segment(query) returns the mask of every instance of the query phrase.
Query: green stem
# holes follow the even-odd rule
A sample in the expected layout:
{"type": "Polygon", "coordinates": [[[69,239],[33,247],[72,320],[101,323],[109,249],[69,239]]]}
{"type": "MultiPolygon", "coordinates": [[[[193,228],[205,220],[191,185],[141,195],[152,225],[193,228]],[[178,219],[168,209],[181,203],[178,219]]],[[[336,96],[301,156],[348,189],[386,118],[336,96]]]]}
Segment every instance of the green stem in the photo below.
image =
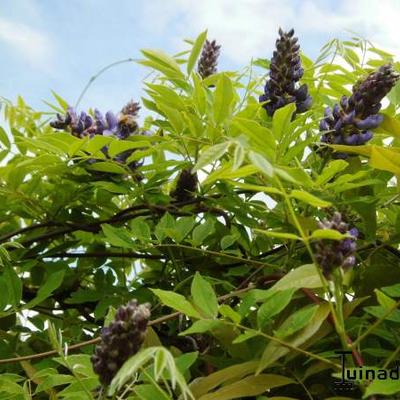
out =
{"type": "Polygon", "coordinates": [[[75,105],[75,109],[79,105],[82,99],[86,93],[87,91],[95,80],[106,71],[111,68],[120,64],[131,62],[135,62],[137,60],[130,58],[122,60],[120,60],[112,63],[102,68],[100,71],[90,78],[88,82],[82,91],[75,105]]]}
{"type": "MultiPolygon", "coordinates": [[[[316,260],[310,244],[308,236],[305,233],[297,217],[290,199],[290,197],[287,193],[279,178],[276,176],[276,181],[283,195],[292,219],[305,245],[321,281],[324,290],[326,294],[330,295],[330,291],[328,287],[325,279],[320,269],[316,260]]],[[[350,347],[347,342],[343,324],[339,319],[336,311],[332,303],[332,301],[328,301],[336,332],[337,332],[343,345],[345,350],[350,347]]]]}
{"type": "Polygon", "coordinates": [[[400,300],[394,304],[390,307],[386,311],[381,318],[380,318],[373,324],[360,336],[354,341],[351,347],[354,348],[364,339],[376,328],[385,320],[387,316],[388,316],[396,309],[400,306],[400,300]]]}
{"type": "Polygon", "coordinates": [[[343,292],[341,272],[339,268],[333,272],[334,284],[333,292],[335,300],[337,316],[338,324],[336,328],[341,340],[343,348],[349,348],[345,327],[343,311],[343,292]]]}
{"type": "Polygon", "coordinates": [[[340,370],[341,366],[321,356],[312,353],[284,341],[278,338],[265,333],[260,330],[249,328],[240,324],[236,324],[236,323],[224,320],[223,323],[243,330],[249,332],[265,337],[267,339],[277,343],[294,351],[302,354],[310,358],[312,358],[322,362],[340,370]]]}

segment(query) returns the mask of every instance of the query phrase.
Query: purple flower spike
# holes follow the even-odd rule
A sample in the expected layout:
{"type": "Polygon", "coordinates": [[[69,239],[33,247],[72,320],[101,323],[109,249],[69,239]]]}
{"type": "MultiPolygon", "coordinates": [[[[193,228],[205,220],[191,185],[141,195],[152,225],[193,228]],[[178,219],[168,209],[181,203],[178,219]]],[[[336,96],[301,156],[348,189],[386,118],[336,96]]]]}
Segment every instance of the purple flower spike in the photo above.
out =
{"type": "Polygon", "coordinates": [[[342,96],[342,97],[340,101],[340,105],[343,109],[347,108],[348,104],[348,100],[347,96],[342,96]]]}
{"type": "Polygon", "coordinates": [[[299,81],[304,74],[304,70],[301,65],[300,48],[298,40],[294,35],[293,29],[286,33],[281,29],[279,29],[279,37],[276,41],[276,49],[273,53],[270,65],[269,78],[265,84],[264,95],[260,97],[260,102],[270,101],[262,107],[267,111],[268,115],[272,116],[276,110],[290,103],[296,103],[296,113],[301,113],[307,111],[313,102],[308,92],[308,88],[306,84],[300,86],[299,81]]]}
{"type": "Polygon", "coordinates": [[[330,107],[329,106],[325,108],[324,115],[326,117],[331,117],[332,115],[332,111],[330,107]]]}
{"type": "Polygon", "coordinates": [[[321,119],[319,126],[321,131],[326,131],[330,130],[329,124],[328,123],[324,118],[322,121],[321,119]]]}
{"type": "Polygon", "coordinates": [[[351,134],[343,139],[344,143],[344,144],[349,145],[357,145],[359,141],[359,135],[357,134],[351,134]]]}
{"type": "Polygon", "coordinates": [[[201,55],[199,60],[197,69],[200,76],[204,79],[216,73],[217,71],[218,58],[220,54],[221,45],[217,45],[215,40],[211,41],[207,40],[206,41],[203,47],[201,55]]]}
{"type": "Polygon", "coordinates": [[[336,119],[340,118],[340,109],[338,104],[335,104],[334,108],[333,106],[333,111],[332,113],[335,119],[336,117],[336,119]]]}
{"type": "Polygon", "coordinates": [[[118,120],[114,113],[112,111],[108,111],[105,116],[108,125],[108,129],[111,131],[112,131],[116,128],[118,124],[118,120]]]}
{"type": "Polygon", "coordinates": [[[329,280],[334,269],[341,268],[344,270],[354,266],[356,262],[355,253],[357,248],[356,241],[358,234],[358,230],[355,228],[348,229],[348,224],[343,221],[340,213],[336,212],[330,220],[323,220],[318,224],[321,229],[334,229],[341,233],[347,233],[353,236],[352,238],[348,238],[341,240],[329,240],[325,239],[317,241],[315,246],[316,250],[316,259],[323,272],[324,276],[329,280]]]}
{"type": "Polygon", "coordinates": [[[311,96],[308,96],[304,101],[296,103],[296,110],[299,114],[300,113],[304,112],[311,108],[312,103],[312,99],[311,96]]]}
{"type": "Polygon", "coordinates": [[[362,120],[359,120],[355,121],[355,125],[360,129],[362,130],[371,129],[377,128],[382,122],[384,118],[383,115],[377,114],[376,115],[372,115],[362,120]]]}
{"type": "Polygon", "coordinates": [[[354,227],[350,229],[348,233],[355,238],[357,238],[359,236],[359,232],[357,228],[354,227]]]}
{"type": "MultiPolygon", "coordinates": [[[[97,109],[94,110],[94,117],[84,112],[77,113],[73,107],[68,107],[65,116],[57,115],[56,119],[49,124],[54,128],[65,130],[77,137],[82,138],[87,136],[91,138],[95,135],[111,136],[118,139],[123,140],[134,134],[141,134],[136,119],[140,108],[139,103],[131,101],[125,105],[117,117],[113,112],[108,111],[105,116],[97,109]]],[[[114,158],[115,161],[126,164],[133,172],[141,165],[141,161],[127,161],[131,155],[135,150],[128,150],[114,158]]],[[[107,159],[111,159],[108,146],[104,146],[100,149],[107,159]]],[[[89,159],[86,163],[91,164],[95,163],[99,160],[93,159],[89,159]]],[[[136,171],[135,177],[139,176],[136,171]]]]}
{"type": "Polygon", "coordinates": [[[353,123],[355,116],[355,111],[353,111],[342,117],[343,124],[344,124],[348,125],[353,123]]]}
{"type": "Polygon", "coordinates": [[[370,131],[365,131],[367,132],[362,133],[359,135],[361,139],[360,140],[360,144],[363,144],[367,142],[372,139],[373,135],[374,134],[370,131]]]}
{"type": "Polygon", "coordinates": [[[372,139],[373,135],[371,130],[376,128],[383,122],[383,116],[378,114],[381,107],[381,101],[390,91],[399,79],[400,75],[394,71],[391,65],[388,64],[381,67],[376,71],[368,75],[365,79],[354,86],[352,95],[349,97],[343,96],[340,101],[340,106],[336,104],[331,115],[329,107],[325,111],[325,120],[328,124],[321,121],[320,126],[320,131],[324,133],[321,138],[321,142],[326,143],[330,143],[352,145],[362,145],[372,139]],[[326,132],[332,129],[332,125],[334,132],[326,132]],[[333,121],[330,123],[331,117],[333,121]]]}
{"type": "Polygon", "coordinates": [[[343,125],[343,121],[340,119],[338,119],[335,124],[334,127],[334,129],[337,133],[340,132],[341,129],[343,125]]]}
{"type": "Polygon", "coordinates": [[[109,385],[113,378],[126,360],[139,351],[144,341],[150,316],[150,304],[139,304],[136,300],[132,300],[126,306],[122,306],[118,309],[115,317],[108,327],[102,329],[101,340],[99,344],[95,347],[95,351],[91,358],[93,369],[99,377],[100,381],[103,385],[109,385]]]}

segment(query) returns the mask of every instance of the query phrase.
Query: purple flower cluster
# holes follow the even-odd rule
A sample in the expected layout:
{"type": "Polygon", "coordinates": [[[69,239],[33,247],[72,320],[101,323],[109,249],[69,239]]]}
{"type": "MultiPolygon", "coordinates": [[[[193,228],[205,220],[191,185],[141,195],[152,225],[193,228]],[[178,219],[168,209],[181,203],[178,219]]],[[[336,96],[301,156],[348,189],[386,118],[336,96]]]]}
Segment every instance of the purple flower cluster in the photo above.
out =
{"type": "Polygon", "coordinates": [[[279,37],[276,42],[276,49],[273,53],[270,65],[269,79],[267,81],[264,88],[264,94],[260,96],[259,101],[268,103],[262,105],[271,117],[276,110],[290,103],[295,103],[297,113],[301,113],[307,111],[310,107],[312,103],[312,99],[308,92],[307,84],[299,85],[299,80],[302,78],[304,71],[301,65],[298,40],[294,35],[293,29],[288,32],[284,32],[279,28],[279,37]]]}
{"type": "Polygon", "coordinates": [[[57,114],[56,120],[49,123],[54,129],[67,130],[73,135],[81,138],[87,136],[92,137],[97,134],[105,136],[115,136],[120,139],[125,139],[132,134],[136,133],[138,126],[135,119],[140,108],[138,104],[132,101],[123,108],[117,117],[112,111],[108,111],[104,116],[99,110],[95,109],[93,117],[84,112],[78,114],[73,107],[68,107],[65,117],[57,114]]]}
{"type": "MultiPolygon", "coordinates": [[[[117,116],[112,111],[108,111],[104,116],[100,111],[95,108],[93,117],[85,112],[78,113],[73,107],[68,107],[66,114],[62,116],[58,113],[55,120],[49,123],[55,129],[68,131],[74,136],[81,138],[88,136],[91,138],[96,135],[113,136],[119,139],[123,140],[134,134],[139,134],[139,128],[136,119],[140,108],[138,103],[131,101],[126,104],[117,116]]],[[[134,150],[130,150],[119,154],[114,159],[121,163],[125,163],[134,150]]],[[[133,170],[138,167],[138,163],[133,162],[128,165],[133,170]]],[[[108,146],[102,147],[102,151],[108,158],[108,146]]],[[[90,161],[95,163],[95,160],[90,161]]]]}
{"type": "Polygon", "coordinates": [[[132,300],[125,306],[121,306],[117,311],[114,320],[109,326],[102,329],[100,344],[96,346],[94,354],[91,358],[94,371],[98,374],[100,380],[103,385],[108,385],[126,360],[138,352],[145,338],[148,323],[150,316],[150,305],[147,303],[138,305],[137,300],[132,300]]]}
{"type": "Polygon", "coordinates": [[[342,217],[339,212],[335,212],[331,220],[324,220],[318,224],[320,229],[332,229],[344,234],[348,234],[352,236],[351,238],[347,238],[339,241],[335,240],[329,240],[325,239],[321,240],[316,243],[316,259],[323,272],[324,276],[328,279],[334,269],[340,267],[345,270],[355,265],[356,240],[358,236],[358,230],[354,228],[349,229],[348,224],[342,221],[342,217]]]}
{"type": "MultiPolygon", "coordinates": [[[[381,101],[389,92],[398,80],[400,75],[394,71],[391,65],[387,64],[382,66],[376,71],[368,75],[366,79],[354,86],[350,97],[343,96],[340,101],[340,105],[336,104],[333,108],[327,107],[323,118],[320,123],[320,131],[325,133],[322,135],[321,142],[329,144],[356,145],[362,145],[369,141],[373,136],[372,129],[377,128],[383,120],[383,116],[378,113],[381,107],[381,101]]],[[[348,154],[342,153],[335,153],[335,158],[346,158],[348,154]]]]}
{"type": "Polygon", "coordinates": [[[218,58],[220,54],[220,50],[221,46],[216,44],[215,40],[212,41],[206,40],[198,64],[198,72],[200,76],[204,79],[211,75],[215,74],[217,72],[217,68],[218,58]]]}

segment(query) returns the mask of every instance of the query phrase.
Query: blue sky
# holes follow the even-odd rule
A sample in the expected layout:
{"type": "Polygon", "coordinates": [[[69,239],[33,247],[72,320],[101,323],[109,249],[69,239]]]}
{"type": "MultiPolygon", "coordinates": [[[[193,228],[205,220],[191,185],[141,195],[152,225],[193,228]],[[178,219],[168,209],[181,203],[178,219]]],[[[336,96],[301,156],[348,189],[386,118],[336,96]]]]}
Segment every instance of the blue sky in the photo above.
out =
{"type": "MultiPolygon", "coordinates": [[[[222,45],[221,68],[239,68],[247,63],[251,57],[268,57],[272,52],[278,26],[286,29],[295,28],[305,53],[312,57],[316,56],[320,47],[330,38],[346,36],[346,30],[352,30],[364,35],[378,45],[394,53],[400,54],[400,25],[396,19],[400,14],[400,0],[335,0],[152,0],[0,0],[0,95],[13,100],[20,93],[35,108],[46,109],[41,100],[51,100],[51,89],[73,104],[90,77],[107,64],[123,59],[140,57],[139,48],[156,48],[175,53],[185,48],[183,38],[193,38],[201,31],[208,28],[210,38],[216,38],[222,45]]],[[[142,94],[141,83],[147,72],[143,67],[130,63],[117,66],[103,75],[92,86],[81,104],[83,108],[92,107],[117,111],[131,98],[138,100],[142,94]]]]}

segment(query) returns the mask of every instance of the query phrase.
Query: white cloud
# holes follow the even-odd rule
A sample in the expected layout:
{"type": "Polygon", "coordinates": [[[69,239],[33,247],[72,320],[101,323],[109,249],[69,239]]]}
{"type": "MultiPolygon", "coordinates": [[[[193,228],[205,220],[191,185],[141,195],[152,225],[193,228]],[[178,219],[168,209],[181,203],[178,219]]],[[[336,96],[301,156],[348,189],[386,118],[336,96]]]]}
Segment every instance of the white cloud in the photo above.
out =
{"type": "Polygon", "coordinates": [[[315,43],[324,44],[317,35],[324,34],[332,38],[349,31],[360,33],[377,45],[395,53],[400,53],[400,25],[397,20],[400,13],[400,1],[396,0],[343,0],[330,3],[317,0],[296,1],[292,0],[201,0],[171,0],[167,2],[163,0],[154,0],[143,6],[143,13],[154,21],[150,29],[163,32],[166,37],[176,35],[174,41],[198,33],[205,28],[209,28],[209,37],[216,38],[223,46],[224,55],[234,62],[240,63],[247,62],[252,56],[259,57],[267,54],[274,44],[279,25],[284,29],[295,28],[298,35],[315,35],[315,43]]]}
{"type": "Polygon", "coordinates": [[[33,28],[27,25],[2,18],[0,18],[0,41],[4,41],[18,53],[33,67],[47,71],[51,71],[52,57],[52,43],[49,37],[43,32],[33,28]]]}
{"type": "Polygon", "coordinates": [[[343,1],[342,6],[341,13],[352,16],[354,21],[349,28],[357,32],[360,25],[360,31],[370,40],[379,47],[383,47],[395,54],[400,55],[400,25],[398,19],[400,12],[400,2],[397,0],[370,0],[367,2],[363,0],[343,1]]]}

